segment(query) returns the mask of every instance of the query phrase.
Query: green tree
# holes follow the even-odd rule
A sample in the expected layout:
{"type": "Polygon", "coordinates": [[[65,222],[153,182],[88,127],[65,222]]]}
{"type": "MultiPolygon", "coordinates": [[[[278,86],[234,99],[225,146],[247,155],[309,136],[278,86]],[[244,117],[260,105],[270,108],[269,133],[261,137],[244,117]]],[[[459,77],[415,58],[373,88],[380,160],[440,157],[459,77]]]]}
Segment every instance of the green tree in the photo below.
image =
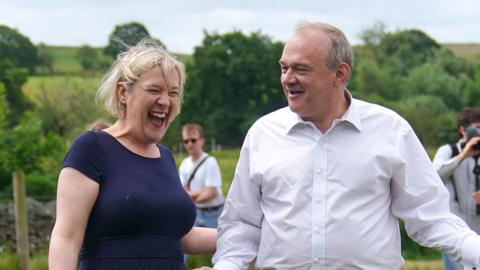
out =
{"type": "Polygon", "coordinates": [[[458,112],[462,107],[462,97],[461,93],[462,87],[462,81],[450,75],[437,63],[432,62],[428,62],[411,70],[410,74],[404,78],[400,88],[402,93],[403,97],[407,98],[422,95],[434,96],[438,98],[449,108],[458,112]]]}
{"type": "Polygon", "coordinates": [[[14,66],[27,68],[31,74],[34,72],[34,68],[38,61],[37,56],[37,51],[35,46],[30,42],[29,38],[23,35],[16,30],[8,27],[4,25],[0,25],[0,60],[9,60],[14,66]]]}
{"type": "Polygon", "coordinates": [[[371,27],[363,29],[358,36],[362,41],[363,45],[357,49],[355,54],[357,58],[358,57],[369,59],[373,59],[376,63],[380,63],[384,57],[385,52],[379,49],[379,46],[381,42],[385,37],[387,35],[386,26],[383,22],[375,22],[375,24],[371,27]]]}
{"type": "Polygon", "coordinates": [[[185,100],[181,119],[183,123],[192,121],[201,123],[205,126],[211,137],[216,138],[217,142],[227,145],[236,146],[240,145],[248,128],[258,117],[286,104],[279,80],[280,73],[278,62],[281,54],[282,44],[278,42],[274,42],[267,36],[257,32],[248,36],[238,31],[224,34],[210,34],[206,32],[201,46],[196,47],[193,55],[192,64],[187,66],[189,77],[186,85],[185,100]]]}
{"type": "MultiPolygon", "coordinates": [[[[17,171],[21,171],[27,174],[51,174],[50,181],[54,183],[56,171],[61,161],[61,157],[65,151],[65,144],[63,139],[53,133],[46,134],[43,132],[41,120],[32,113],[25,113],[18,125],[10,129],[0,129],[0,167],[3,171],[7,171],[11,173],[17,171]],[[50,165],[56,163],[55,167],[50,165]],[[50,161],[53,158],[55,162],[50,161]]],[[[0,186],[0,190],[6,188],[0,186]]],[[[27,183],[29,177],[27,175],[27,183]]]]}
{"type": "Polygon", "coordinates": [[[87,81],[83,79],[66,77],[57,84],[47,84],[48,80],[42,81],[39,85],[38,93],[33,97],[34,108],[34,112],[41,120],[43,124],[44,132],[52,132],[64,136],[69,136],[72,132],[76,134],[84,129],[87,124],[98,118],[105,118],[106,113],[102,111],[100,105],[95,104],[95,91],[97,86],[97,82],[92,80],[87,81]]]}
{"type": "Polygon", "coordinates": [[[379,44],[379,48],[382,52],[384,59],[380,59],[379,63],[381,67],[390,69],[392,74],[397,74],[404,75],[408,74],[411,69],[426,62],[434,56],[436,50],[437,50],[441,47],[437,42],[421,31],[416,29],[406,30],[386,34],[379,44]]]}
{"type": "Polygon", "coordinates": [[[455,127],[454,118],[455,112],[448,109],[448,108],[440,98],[430,95],[419,95],[400,100],[393,108],[409,122],[424,145],[440,145],[452,141],[451,138],[456,134],[454,128],[455,127]]]}
{"type": "Polygon", "coordinates": [[[39,68],[44,72],[48,74],[53,74],[54,72],[53,64],[54,60],[53,56],[51,52],[45,44],[41,43],[37,48],[38,52],[38,57],[37,74],[38,72],[38,68],[39,68]]]}
{"type": "Polygon", "coordinates": [[[81,65],[84,70],[89,71],[94,70],[99,64],[99,59],[97,51],[92,47],[88,45],[82,45],[79,49],[76,56],[78,60],[79,60],[81,65]]]}
{"type": "Polygon", "coordinates": [[[28,73],[27,69],[18,67],[12,64],[12,62],[8,59],[0,59],[0,82],[4,85],[5,89],[6,101],[8,102],[9,106],[8,122],[11,127],[16,124],[22,116],[23,112],[30,107],[30,103],[24,95],[20,87],[26,82],[28,73]]]}
{"type": "MultiPolygon", "coordinates": [[[[131,22],[126,24],[116,25],[114,30],[109,37],[109,41],[107,46],[104,50],[104,54],[113,57],[111,58],[116,58],[119,52],[125,51],[128,47],[134,45],[144,38],[151,36],[148,31],[144,25],[138,22],[131,22]]],[[[163,44],[158,39],[157,41],[163,44]]]]}
{"type": "Polygon", "coordinates": [[[7,118],[9,109],[8,107],[8,103],[6,99],[6,91],[4,86],[3,83],[0,82],[0,130],[5,128],[7,125],[7,118]]]}

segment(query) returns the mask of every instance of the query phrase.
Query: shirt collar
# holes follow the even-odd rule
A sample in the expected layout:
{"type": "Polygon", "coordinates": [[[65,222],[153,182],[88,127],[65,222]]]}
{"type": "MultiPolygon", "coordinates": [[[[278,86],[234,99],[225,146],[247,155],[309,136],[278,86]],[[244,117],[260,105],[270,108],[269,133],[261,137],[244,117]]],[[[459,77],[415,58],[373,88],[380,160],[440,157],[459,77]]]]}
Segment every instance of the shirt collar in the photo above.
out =
{"type": "Polygon", "coordinates": [[[359,106],[357,100],[352,97],[352,95],[349,90],[345,89],[345,95],[350,102],[349,106],[344,114],[340,120],[349,122],[360,132],[362,131],[361,120],[361,119],[358,106],[359,106]]]}
{"type": "MultiPolygon", "coordinates": [[[[345,121],[349,122],[360,132],[362,131],[359,110],[357,101],[353,98],[349,90],[345,89],[345,95],[349,101],[349,106],[343,116],[339,119],[333,121],[345,121]]],[[[310,122],[304,120],[297,114],[291,111],[289,107],[286,108],[285,126],[286,128],[285,133],[288,134],[292,129],[298,125],[310,123],[310,122]]]]}

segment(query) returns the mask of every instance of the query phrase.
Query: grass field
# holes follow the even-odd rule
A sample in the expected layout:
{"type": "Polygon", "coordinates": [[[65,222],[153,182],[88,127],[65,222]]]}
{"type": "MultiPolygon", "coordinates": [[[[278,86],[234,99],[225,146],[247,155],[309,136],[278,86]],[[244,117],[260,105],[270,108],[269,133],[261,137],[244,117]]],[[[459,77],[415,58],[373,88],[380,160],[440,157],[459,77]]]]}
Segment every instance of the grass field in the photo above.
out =
{"type": "Polygon", "coordinates": [[[440,44],[444,47],[450,50],[456,55],[465,59],[472,59],[478,57],[480,57],[480,44],[478,43],[472,43],[458,44],[452,43],[450,44],[440,44]]]}
{"type": "MultiPolygon", "coordinates": [[[[83,72],[77,57],[78,49],[81,47],[55,46],[45,45],[38,50],[44,50],[53,56],[53,69],[55,74],[80,74],[83,72]]],[[[465,59],[473,59],[480,56],[480,43],[457,43],[459,44],[452,43],[449,43],[440,45],[452,51],[456,55],[465,59]]],[[[192,55],[176,53],[171,53],[176,56],[179,60],[186,64],[192,61],[192,55]]],[[[102,54],[103,48],[94,48],[96,49],[101,60],[108,63],[114,60],[102,54]]],[[[103,70],[100,72],[104,72],[107,70],[103,70]]]]}
{"type": "Polygon", "coordinates": [[[100,83],[101,78],[97,77],[72,76],[70,75],[66,76],[62,75],[56,75],[54,76],[30,76],[27,82],[22,86],[22,90],[25,95],[28,99],[33,101],[40,93],[42,89],[54,92],[59,89],[60,90],[73,89],[71,90],[80,89],[90,89],[94,94],[100,83]]]}
{"type": "MultiPolygon", "coordinates": [[[[59,74],[64,75],[68,74],[73,75],[83,74],[84,72],[81,67],[80,62],[77,55],[79,50],[80,46],[76,47],[70,46],[54,46],[47,45],[39,47],[39,51],[43,51],[52,56],[53,60],[53,70],[54,74],[59,74]]],[[[107,63],[112,63],[113,59],[111,57],[103,55],[103,48],[94,48],[97,52],[100,62],[107,63]]],[[[191,55],[186,54],[182,54],[172,53],[176,58],[185,64],[191,61],[192,58],[191,55]]],[[[108,64],[107,67],[103,68],[97,72],[105,73],[108,70],[108,64]]]]}

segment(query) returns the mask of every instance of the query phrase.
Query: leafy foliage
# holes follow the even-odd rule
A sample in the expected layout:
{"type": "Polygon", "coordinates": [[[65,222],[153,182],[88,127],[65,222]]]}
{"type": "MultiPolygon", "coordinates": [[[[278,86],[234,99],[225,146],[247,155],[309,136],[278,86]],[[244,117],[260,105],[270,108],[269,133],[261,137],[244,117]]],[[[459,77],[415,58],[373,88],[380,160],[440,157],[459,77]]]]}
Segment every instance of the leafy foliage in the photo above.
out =
{"type": "MultiPolygon", "coordinates": [[[[33,187],[33,191],[37,188],[35,183],[29,183],[29,174],[40,175],[38,174],[46,175],[57,174],[57,169],[65,152],[65,144],[64,139],[54,133],[50,133],[46,135],[43,133],[42,124],[38,117],[31,113],[26,113],[17,126],[9,130],[4,129],[0,130],[0,168],[4,171],[10,172],[19,171],[24,171],[27,175],[27,186],[33,187]]],[[[54,187],[56,176],[48,178],[50,182],[50,192],[55,191],[51,187],[54,187]]],[[[10,183],[0,181],[8,187],[10,183]]],[[[5,186],[0,186],[0,190],[5,189],[5,186]]],[[[29,195],[37,195],[34,193],[29,193],[29,195]]],[[[41,194],[46,194],[43,190],[41,194]]]]}
{"type": "Polygon", "coordinates": [[[449,51],[441,47],[427,35],[419,30],[414,29],[387,33],[383,24],[377,24],[360,35],[364,40],[365,46],[356,49],[357,55],[357,64],[351,81],[352,93],[358,97],[381,104],[396,110],[410,122],[425,146],[434,146],[455,141],[455,113],[465,106],[476,106],[480,104],[479,84],[475,77],[475,67],[469,62],[454,55],[449,51]]]}
{"type": "Polygon", "coordinates": [[[38,75],[39,71],[44,73],[47,74],[53,74],[54,72],[54,68],[53,64],[54,62],[54,58],[50,50],[48,50],[46,45],[41,43],[37,48],[38,50],[38,60],[37,69],[36,71],[38,75]]]}
{"type": "MultiPolygon", "coordinates": [[[[116,58],[119,53],[125,50],[130,46],[134,45],[144,38],[151,36],[148,31],[144,25],[138,22],[131,22],[125,24],[117,25],[112,33],[109,37],[109,42],[107,46],[104,50],[104,54],[111,56],[112,58],[116,58]]],[[[162,44],[159,40],[158,43],[162,44]]]]}
{"type": "Polygon", "coordinates": [[[5,88],[3,84],[3,83],[0,82],[0,129],[4,129],[7,125],[7,119],[9,108],[6,98],[5,92],[5,88]]]}
{"type": "Polygon", "coordinates": [[[35,46],[30,42],[29,38],[23,35],[16,30],[0,24],[0,60],[8,60],[14,65],[18,67],[23,67],[28,69],[30,73],[34,72],[35,65],[37,64],[37,51],[35,46]]]}
{"type": "Polygon", "coordinates": [[[238,31],[222,35],[206,33],[201,46],[196,47],[191,64],[186,67],[189,75],[186,87],[185,100],[182,116],[182,122],[194,121],[204,125],[210,136],[217,138],[219,143],[229,145],[239,145],[248,127],[260,116],[285,105],[282,89],[279,82],[278,62],[282,48],[281,43],[271,41],[269,37],[258,32],[248,36],[238,31]]]}
{"type": "Polygon", "coordinates": [[[45,132],[53,132],[62,136],[68,137],[72,132],[76,134],[85,129],[86,125],[98,118],[106,117],[107,113],[102,110],[101,106],[95,103],[95,94],[98,83],[98,79],[93,78],[89,79],[69,76],[70,77],[41,78],[37,78],[28,84],[35,84],[35,91],[26,91],[34,102],[34,112],[41,120],[43,124],[43,128],[45,132]]]}
{"type": "Polygon", "coordinates": [[[88,45],[84,45],[79,48],[79,49],[77,53],[77,57],[81,65],[84,70],[94,70],[98,65],[98,60],[99,62],[97,51],[92,47],[88,45]]]}
{"type": "Polygon", "coordinates": [[[21,90],[21,86],[26,82],[28,71],[24,68],[20,68],[16,66],[8,59],[0,59],[0,83],[4,84],[5,90],[5,94],[6,100],[10,109],[7,118],[10,127],[16,124],[22,115],[22,113],[31,105],[28,101],[21,90]]]}

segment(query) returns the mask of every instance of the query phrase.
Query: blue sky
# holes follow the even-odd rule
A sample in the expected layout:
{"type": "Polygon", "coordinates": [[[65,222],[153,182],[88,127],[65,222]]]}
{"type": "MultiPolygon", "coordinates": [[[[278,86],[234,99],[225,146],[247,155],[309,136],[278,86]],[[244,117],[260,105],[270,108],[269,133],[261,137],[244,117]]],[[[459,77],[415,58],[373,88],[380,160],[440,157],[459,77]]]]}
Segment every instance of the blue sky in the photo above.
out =
{"type": "Polygon", "coordinates": [[[88,44],[92,46],[105,46],[108,41],[108,36],[113,30],[115,25],[133,21],[137,21],[145,25],[151,35],[163,41],[171,52],[191,53],[196,45],[200,44],[203,38],[203,31],[225,33],[235,29],[247,33],[259,30],[276,40],[285,41],[293,31],[295,24],[301,20],[323,21],[334,25],[342,29],[353,44],[359,44],[358,34],[378,21],[385,23],[388,31],[415,28],[420,29],[440,43],[480,43],[480,0],[358,0],[329,1],[319,0],[297,0],[293,1],[255,0],[248,1],[238,0],[168,0],[128,0],[0,0],[0,23],[17,29],[37,44],[41,42],[52,45],[77,45],[88,44]]]}

